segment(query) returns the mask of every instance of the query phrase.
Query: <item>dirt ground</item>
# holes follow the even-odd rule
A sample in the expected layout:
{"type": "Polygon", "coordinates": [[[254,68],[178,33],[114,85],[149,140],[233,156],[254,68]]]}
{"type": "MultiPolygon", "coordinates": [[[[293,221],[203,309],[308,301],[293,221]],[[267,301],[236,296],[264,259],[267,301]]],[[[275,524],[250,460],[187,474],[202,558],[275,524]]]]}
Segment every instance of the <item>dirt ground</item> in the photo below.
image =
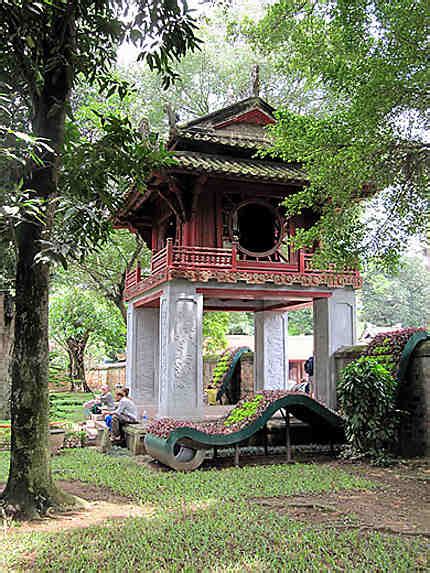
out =
{"type": "Polygon", "coordinates": [[[88,527],[94,525],[98,525],[109,519],[123,519],[131,517],[150,516],[155,511],[151,508],[134,504],[126,497],[117,494],[106,488],[78,481],[68,481],[58,480],[58,484],[62,490],[78,497],[82,500],[80,507],[72,508],[62,512],[53,514],[36,521],[20,523],[18,528],[12,527],[13,532],[57,532],[63,530],[88,527]]]}
{"type": "Polygon", "coordinates": [[[421,460],[398,465],[391,468],[378,468],[362,464],[355,464],[336,462],[328,463],[373,481],[378,486],[374,490],[359,491],[355,490],[303,496],[290,496],[282,498],[256,498],[249,501],[282,513],[287,513],[295,519],[317,526],[343,529],[378,530],[384,532],[410,536],[421,535],[430,538],[430,461],[421,460]]]}
{"type": "MultiPolygon", "coordinates": [[[[255,498],[248,501],[283,514],[287,513],[292,517],[314,527],[344,529],[359,529],[365,531],[377,530],[407,536],[421,535],[430,538],[430,460],[411,461],[388,468],[378,468],[367,465],[335,461],[326,456],[320,456],[312,461],[334,466],[366,478],[378,485],[375,489],[362,491],[356,490],[299,496],[291,496],[271,498],[255,498]]],[[[74,528],[81,528],[101,523],[108,519],[121,519],[140,516],[151,517],[155,508],[135,505],[127,498],[102,487],[77,481],[60,481],[59,484],[62,489],[84,500],[83,507],[73,509],[33,522],[19,525],[19,531],[57,531],[74,528]]],[[[268,458],[249,456],[241,458],[241,465],[251,465],[263,463],[280,463],[279,455],[268,458]]],[[[222,459],[206,464],[206,468],[231,465],[231,460],[222,459]]],[[[150,462],[147,457],[142,456],[141,462],[159,472],[166,469],[150,462]]]]}

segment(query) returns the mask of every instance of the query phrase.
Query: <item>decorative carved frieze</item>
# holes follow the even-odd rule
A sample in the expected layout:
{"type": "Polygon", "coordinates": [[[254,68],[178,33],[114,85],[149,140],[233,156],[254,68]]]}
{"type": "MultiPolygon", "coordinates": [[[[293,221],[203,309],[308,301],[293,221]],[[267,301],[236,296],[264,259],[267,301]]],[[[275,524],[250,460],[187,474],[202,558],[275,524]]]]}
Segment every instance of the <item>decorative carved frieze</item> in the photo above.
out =
{"type": "Polygon", "coordinates": [[[215,280],[224,283],[234,283],[243,282],[247,284],[259,284],[272,283],[283,286],[298,285],[308,287],[314,287],[323,286],[331,288],[341,288],[346,286],[350,286],[354,288],[360,288],[362,283],[361,277],[355,273],[333,273],[329,272],[309,273],[285,272],[260,272],[238,271],[208,270],[188,269],[174,269],[169,272],[170,278],[181,278],[186,279],[192,282],[207,282],[210,280],[215,280]]]}

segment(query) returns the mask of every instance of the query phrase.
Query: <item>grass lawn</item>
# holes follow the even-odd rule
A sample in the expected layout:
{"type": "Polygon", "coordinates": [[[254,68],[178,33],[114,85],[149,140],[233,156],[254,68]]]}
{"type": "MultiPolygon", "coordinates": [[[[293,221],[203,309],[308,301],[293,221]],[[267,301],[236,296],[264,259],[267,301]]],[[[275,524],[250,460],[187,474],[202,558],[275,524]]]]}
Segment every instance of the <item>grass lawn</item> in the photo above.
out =
{"type": "Polygon", "coordinates": [[[50,417],[51,421],[59,421],[71,423],[80,422],[84,421],[84,417],[83,404],[93,398],[93,393],[73,392],[50,392],[50,417]]]}
{"type": "MultiPolygon", "coordinates": [[[[54,459],[53,472],[58,479],[77,479],[109,489],[151,509],[146,516],[106,522],[102,525],[53,533],[23,533],[17,527],[2,536],[0,547],[0,564],[4,571],[113,572],[142,571],[224,571],[228,572],[265,571],[317,572],[321,571],[404,572],[425,570],[425,547],[421,538],[414,540],[373,532],[343,531],[304,523],[255,502],[255,498],[280,498],[295,494],[318,493],[340,490],[372,488],[374,484],[336,467],[312,464],[279,465],[203,470],[189,474],[153,471],[126,457],[103,456],[91,449],[70,451],[54,459]]],[[[7,456],[3,453],[0,457],[0,479],[4,481],[7,470],[7,456]]]]}

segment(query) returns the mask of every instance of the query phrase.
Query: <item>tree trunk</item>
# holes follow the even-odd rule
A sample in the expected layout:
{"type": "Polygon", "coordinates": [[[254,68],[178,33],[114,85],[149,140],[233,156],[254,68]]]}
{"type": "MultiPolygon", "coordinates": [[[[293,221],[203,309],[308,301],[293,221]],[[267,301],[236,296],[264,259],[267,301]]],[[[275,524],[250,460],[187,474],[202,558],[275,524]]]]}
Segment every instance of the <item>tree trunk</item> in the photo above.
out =
{"type": "Polygon", "coordinates": [[[125,324],[127,327],[127,307],[124,301],[123,294],[125,293],[121,292],[121,297],[116,300],[115,303],[117,307],[118,307],[120,311],[125,324]]]}
{"type": "MultiPolygon", "coordinates": [[[[7,484],[2,497],[6,511],[18,518],[31,518],[44,513],[50,507],[73,501],[54,486],[51,475],[48,430],[49,404],[48,397],[48,317],[49,265],[36,260],[41,248],[41,241],[49,237],[55,196],[57,189],[60,153],[64,140],[65,111],[72,83],[71,68],[69,64],[74,36],[73,19],[69,13],[66,27],[62,19],[58,23],[64,35],[63,58],[58,58],[58,66],[44,70],[44,84],[41,92],[29,81],[29,86],[32,93],[34,110],[33,133],[48,142],[52,150],[44,150],[40,156],[40,162],[30,165],[23,186],[32,198],[42,200],[42,208],[45,218],[43,222],[29,215],[17,228],[17,257],[14,347],[12,361],[10,470],[7,484]]],[[[50,42],[56,42],[55,31],[46,37],[46,57],[51,59],[50,42]]]]}
{"type": "Polygon", "coordinates": [[[70,384],[70,392],[74,392],[75,390],[75,385],[73,375],[73,356],[69,349],[67,349],[68,359],[68,376],[70,384]]]}
{"type": "Polygon", "coordinates": [[[18,235],[18,254],[16,283],[14,349],[12,363],[11,416],[11,452],[9,478],[3,496],[7,511],[20,518],[29,518],[45,513],[48,507],[62,503],[66,498],[54,485],[51,478],[48,442],[48,424],[49,410],[48,387],[48,304],[49,268],[47,264],[35,263],[35,256],[40,248],[41,228],[38,224],[22,223],[18,235]]]}
{"type": "Polygon", "coordinates": [[[72,381],[78,383],[82,388],[84,392],[92,392],[86,381],[84,358],[89,335],[85,335],[84,337],[79,339],[71,338],[67,339],[68,352],[71,359],[72,381]]]}

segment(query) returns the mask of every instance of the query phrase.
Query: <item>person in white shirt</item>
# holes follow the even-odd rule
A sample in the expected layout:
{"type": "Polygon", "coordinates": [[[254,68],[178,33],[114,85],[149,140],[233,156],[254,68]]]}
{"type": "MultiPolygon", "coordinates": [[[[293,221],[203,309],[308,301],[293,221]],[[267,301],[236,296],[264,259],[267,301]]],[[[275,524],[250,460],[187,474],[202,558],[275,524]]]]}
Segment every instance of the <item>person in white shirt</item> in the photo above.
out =
{"type": "Polygon", "coordinates": [[[125,389],[121,389],[116,392],[116,398],[118,404],[115,410],[111,412],[110,428],[111,430],[111,442],[119,445],[124,443],[124,436],[121,428],[126,424],[133,424],[138,423],[138,411],[136,406],[132,400],[127,397],[128,393],[125,389]]]}

